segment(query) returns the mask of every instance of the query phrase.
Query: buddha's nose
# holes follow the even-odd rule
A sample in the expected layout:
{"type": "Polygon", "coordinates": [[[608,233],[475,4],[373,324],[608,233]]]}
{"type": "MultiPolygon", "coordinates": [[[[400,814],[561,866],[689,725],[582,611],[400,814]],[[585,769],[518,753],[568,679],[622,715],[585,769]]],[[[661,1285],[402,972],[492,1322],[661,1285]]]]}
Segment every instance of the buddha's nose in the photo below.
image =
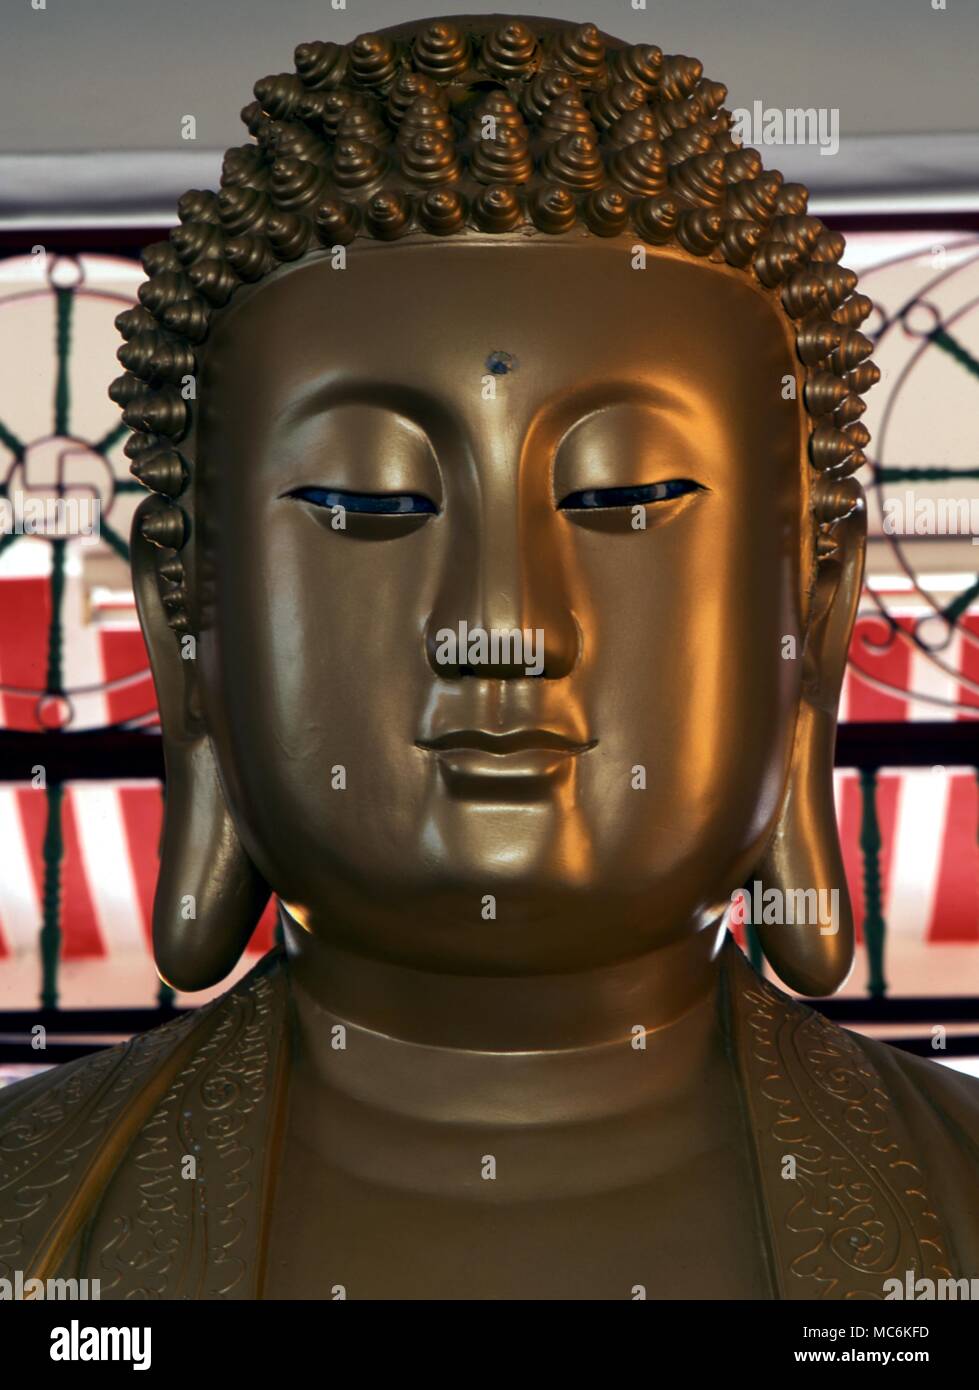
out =
{"type": "Polygon", "coordinates": [[[484,516],[479,526],[450,542],[425,636],[427,656],[433,670],[445,679],[471,675],[483,678],[512,679],[534,676],[557,680],[572,672],[580,656],[580,629],[574,615],[567,560],[553,511],[542,504],[537,514],[512,506],[497,509],[492,516],[484,516]]]}

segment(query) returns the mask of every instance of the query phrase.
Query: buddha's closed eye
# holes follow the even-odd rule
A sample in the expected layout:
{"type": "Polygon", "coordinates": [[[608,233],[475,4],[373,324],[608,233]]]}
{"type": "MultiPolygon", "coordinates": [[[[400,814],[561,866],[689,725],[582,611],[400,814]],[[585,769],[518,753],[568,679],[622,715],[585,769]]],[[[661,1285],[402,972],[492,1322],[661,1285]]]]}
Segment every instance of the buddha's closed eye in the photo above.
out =
{"type": "Polygon", "coordinates": [[[704,490],[701,485],[692,480],[680,478],[652,484],[579,490],[567,494],[558,504],[559,510],[576,510],[603,509],[619,507],[632,507],[666,501],[695,492],[704,490]]]}
{"type": "Polygon", "coordinates": [[[386,494],[376,493],[365,493],[311,486],[304,486],[293,490],[287,495],[326,509],[342,508],[348,512],[370,515],[387,515],[396,516],[437,514],[438,508],[431,499],[421,494],[413,493],[386,494]]]}

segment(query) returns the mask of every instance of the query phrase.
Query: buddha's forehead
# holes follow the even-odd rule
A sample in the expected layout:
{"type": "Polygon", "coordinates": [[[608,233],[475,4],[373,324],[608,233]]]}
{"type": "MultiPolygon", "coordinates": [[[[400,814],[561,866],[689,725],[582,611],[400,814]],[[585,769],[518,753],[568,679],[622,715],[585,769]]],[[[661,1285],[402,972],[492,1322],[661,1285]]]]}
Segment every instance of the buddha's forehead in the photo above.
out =
{"type": "Polygon", "coordinates": [[[354,244],[340,269],[329,254],[308,260],[242,293],[214,326],[203,364],[204,414],[287,418],[290,408],[310,395],[362,395],[375,384],[377,400],[386,398],[384,388],[401,388],[455,414],[479,409],[488,375],[497,375],[512,411],[529,416],[558,401],[579,409],[582,397],[663,390],[688,404],[689,409],[785,419],[784,377],[795,369],[789,330],[771,300],[739,273],[668,252],[646,252],[644,268],[626,239],[604,242],[583,236],[578,242],[432,242],[393,245],[354,244]]]}

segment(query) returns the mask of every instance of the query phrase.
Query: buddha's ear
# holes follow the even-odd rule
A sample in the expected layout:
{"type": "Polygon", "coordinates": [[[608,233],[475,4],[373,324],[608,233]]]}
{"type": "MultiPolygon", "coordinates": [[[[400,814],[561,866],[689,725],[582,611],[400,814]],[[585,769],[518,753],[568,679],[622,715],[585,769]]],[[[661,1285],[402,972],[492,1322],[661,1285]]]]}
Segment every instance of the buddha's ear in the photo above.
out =
{"type": "Polygon", "coordinates": [[[820,479],[814,487],[813,512],[817,530],[817,565],[802,655],[802,688],[789,777],[775,830],[756,874],[764,887],[778,887],[784,894],[791,891],[816,891],[816,904],[830,909],[819,922],[756,926],[765,956],[782,981],[805,996],[831,995],[843,985],[853,965],[854,924],[839,842],[833,787],[837,710],[862,583],[866,541],[866,516],[863,492],[854,479],[834,480],[820,479]]]}
{"type": "Polygon", "coordinates": [[[131,562],[137,609],[154,676],[163,735],[166,775],[163,844],[153,912],[153,943],[157,967],[163,979],[177,990],[194,991],[220,983],[240,958],[269,898],[269,889],[253,865],[239,839],[226,804],[211,743],[200,712],[195,638],[171,626],[176,583],[166,575],[180,573],[177,552],[150,542],[145,533],[154,529],[147,522],[160,508],[157,498],[146,498],[134,516],[131,540],[131,562]],[[161,592],[166,593],[171,608],[164,604],[161,592]]]}

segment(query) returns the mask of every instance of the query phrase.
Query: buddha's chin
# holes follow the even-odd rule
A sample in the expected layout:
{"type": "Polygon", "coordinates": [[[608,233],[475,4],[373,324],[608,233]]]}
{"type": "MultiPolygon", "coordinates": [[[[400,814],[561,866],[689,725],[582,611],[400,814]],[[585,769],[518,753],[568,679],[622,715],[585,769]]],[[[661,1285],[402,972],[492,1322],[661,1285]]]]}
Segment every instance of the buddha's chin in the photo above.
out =
{"type": "Polygon", "coordinates": [[[508,811],[515,806],[558,800],[567,806],[575,767],[575,755],[564,750],[535,748],[500,754],[478,749],[448,749],[437,757],[443,794],[457,803],[508,811]]]}
{"type": "Polygon", "coordinates": [[[426,858],[443,864],[447,878],[490,885],[529,883],[569,887],[589,881],[594,869],[594,839],[588,819],[567,789],[541,788],[548,775],[546,770],[538,776],[503,780],[492,795],[488,788],[480,797],[441,799],[430,806],[422,828],[422,852],[426,858]]]}

